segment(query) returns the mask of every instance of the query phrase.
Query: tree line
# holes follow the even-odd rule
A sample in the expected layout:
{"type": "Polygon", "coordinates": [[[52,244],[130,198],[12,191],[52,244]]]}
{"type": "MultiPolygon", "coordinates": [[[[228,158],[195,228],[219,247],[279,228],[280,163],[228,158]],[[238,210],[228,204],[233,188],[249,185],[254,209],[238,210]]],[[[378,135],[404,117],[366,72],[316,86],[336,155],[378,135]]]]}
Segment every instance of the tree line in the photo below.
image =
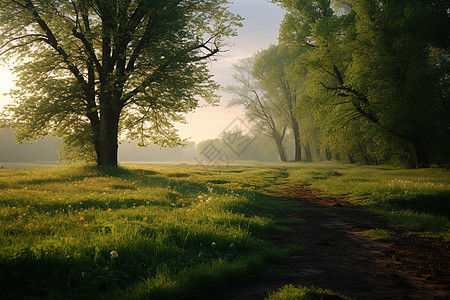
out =
{"type": "MultiPolygon", "coordinates": [[[[270,0],[285,9],[286,13],[280,28],[279,42],[234,65],[236,84],[226,89],[235,95],[230,105],[245,106],[247,118],[254,132],[271,139],[281,161],[305,161],[331,159],[370,164],[398,163],[411,167],[427,167],[433,164],[448,165],[450,161],[450,73],[449,54],[450,10],[446,0],[270,0]]],[[[6,107],[0,115],[0,126],[16,128],[16,138],[20,143],[53,135],[63,139],[62,154],[66,159],[91,160],[102,166],[117,166],[118,138],[124,136],[143,145],[153,142],[161,146],[176,146],[187,142],[179,137],[173,122],[185,122],[185,114],[198,107],[200,98],[213,105],[219,100],[215,93],[219,89],[208,70],[208,61],[219,53],[229,50],[227,39],[237,34],[242,18],[228,10],[228,0],[176,0],[158,1],[136,0],[0,0],[0,59],[14,65],[18,88],[12,92],[15,103],[6,107]]],[[[238,139],[244,143],[238,132],[221,138],[224,142],[238,139]]],[[[244,153],[232,144],[230,155],[244,153]]]]}
{"type": "MultiPolygon", "coordinates": [[[[205,140],[198,143],[193,142],[189,142],[182,147],[177,147],[171,148],[167,147],[161,148],[159,145],[152,143],[144,147],[139,147],[137,142],[121,141],[118,155],[119,162],[181,162],[198,164],[208,168],[215,167],[226,168],[231,162],[238,161],[254,161],[275,162],[279,161],[274,147],[267,147],[269,142],[262,136],[257,137],[245,134],[238,130],[225,131],[218,138],[214,139],[205,140]]],[[[0,168],[2,163],[53,162],[67,162],[59,154],[61,147],[63,141],[53,136],[48,136],[41,140],[31,143],[26,143],[19,146],[14,140],[14,134],[15,130],[12,128],[0,128],[0,168]]]]}
{"type": "Polygon", "coordinates": [[[450,10],[446,1],[422,0],[415,1],[397,0],[316,0],[272,0],[287,11],[280,28],[279,45],[273,45],[234,65],[234,84],[226,89],[235,96],[230,105],[244,106],[248,120],[256,131],[271,138],[277,149],[281,160],[307,161],[331,159],[368,164],[395,163],[413,167],[427,167],[433,164],[448,165],[450,161],[450,73],[449,54],[450,10]],[[290,139],[294,152],[293,157],[287,157],[283,142],[290,139]]]}

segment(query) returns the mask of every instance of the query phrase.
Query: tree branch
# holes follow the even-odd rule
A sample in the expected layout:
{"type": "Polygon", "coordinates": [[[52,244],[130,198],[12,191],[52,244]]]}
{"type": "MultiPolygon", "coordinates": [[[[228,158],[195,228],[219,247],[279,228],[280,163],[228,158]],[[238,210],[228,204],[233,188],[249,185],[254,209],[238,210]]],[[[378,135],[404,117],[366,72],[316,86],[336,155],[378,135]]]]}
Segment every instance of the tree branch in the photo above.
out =
{"type": "Polygon", "coordinates": [[[82,75],[78,69],[74,64],[70,62],[69,56],[63,48],[59,44],[51,29],[49,28],[47,24],[41,17],[36,9],[36,8],[31,0],[25,0],[25,8],[32,13],[33,18],[44,32],[47,38],[48,39],[43,40],[58,52],[57,53],[61,56],[63,60],[66,64],[68,68],[73,74],[76,78],[79,83],[81,84],[83,89],[87,88],[86,87],[86,83],[82,75]]]}

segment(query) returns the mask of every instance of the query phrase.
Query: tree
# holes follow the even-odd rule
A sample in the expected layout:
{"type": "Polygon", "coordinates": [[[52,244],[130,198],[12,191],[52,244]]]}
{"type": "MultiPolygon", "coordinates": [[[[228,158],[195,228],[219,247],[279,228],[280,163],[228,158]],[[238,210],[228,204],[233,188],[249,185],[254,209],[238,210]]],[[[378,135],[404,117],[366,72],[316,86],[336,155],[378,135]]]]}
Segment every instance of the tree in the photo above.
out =
{"type": "Polygon", "coordinates": [[[259,80],[252,75],[253,67],[255,63],[255,57],[240,60],[237,64],[233,65],[234,72],[233,77],[238,85],[226,87],[226,91],[230,92],[235,96],[229,104],[229,106],[243,106],[245,109],[245,113],[248,120],[254,127],[255,131],[271,138],[275,141],[281,161],[287,161],[287,159],[283,144],[284,139],[286,134],[287,126],[284,120],[275,117],[279,109],[278,108],[273,97],[263,89],[259,80]]]}
{"type": "Polygon", "coordinates": [[[310,1],[278,0],[288,12],[282,24],[280,40],[294,49],[300,49],[297,61],[308,69],[305,93],[299,98],[310,103],[311,112],[320,129],[324,142],[336,149],[347,149],[347,154],[356,154],[355,150],[363,144],[362,155],[368,161],[395,154],[403,161],[408,161],[410,166],[429,166],[430,154],[443,153],[436,148],[445,149],[450,137],[448,86],[449,76],[448,33],[449,26],[448,9],[444,1],[369,0],[359,1],[334,1],[324,0],[310,1]],[[356,149],[348,149],[353,144],[356,149]]]}
{"type": "Polygon", "coordinates": [[[253,76],[258,79],[262,87],[270,96],[274,102],[274,107],[281,118],[283,118],[292,131],[294,138],[294,146],[295,152],[294,157],[294,161],[302,161],[302,156],[299,123],[297,119],[298,115],[294,113],[299,92],[302,88],[304,76],[289,76],[289,70],[294,62],[294,58],[291,55],[288,47],[280,45],[271,45],[268,49],[260,51],[256,56],[252,72],[253,76]]]}
{"type": "Polygon", "coordinates": [[[211,103],[217,101],[213,91],[218,88],[207,69],[207,63],[209,58],[226,49],[225,39],[236,34],[235,28],[240,25],[241,18],[227,10],[227,0],[174,0],[160,1],[138,0],[0,0],[0,55],[5,60],[15,60],[19,87],[13,94],[16,99],[15,104],[9,107],[3,117],[7,124],[17,128],[16,136],[19,141],[30,140],[53,134],[64,139],[64,144],[67,154],[83,155],[94,158],[100,166],[117,166],[118,136],[122,134],[131,139],[137,139],[143,144],[151,140],[163,146],[173,146],[182,143],[172,123],[185,121],[183,114],[196,108],[200,97],[211,103]]]}

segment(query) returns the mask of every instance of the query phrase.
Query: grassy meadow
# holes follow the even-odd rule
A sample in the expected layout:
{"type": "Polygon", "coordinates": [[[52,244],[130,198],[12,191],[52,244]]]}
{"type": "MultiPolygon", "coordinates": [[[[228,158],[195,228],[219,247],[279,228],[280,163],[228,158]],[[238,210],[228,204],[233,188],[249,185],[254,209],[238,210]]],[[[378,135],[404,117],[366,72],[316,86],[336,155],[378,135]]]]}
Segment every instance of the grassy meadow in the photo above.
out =
{"type": "MultiPolygon", "coordinates": [[[[262,164],[248,163],[213,169],[187,164],[127,164],[118,169],[99,169],[89,166],[68,166],[30,169],[0,168],[0,295],[7,299],[34,297],[49,299],[71,298],[76,299],[184,299],[205,297],[210,292],[234,284],[241,284],[255,276],[267,276],[265,265],[271,261],[285,259],[294,251],[301,251],[294,246],[281,249],[267,241],[271,234],[290,231],[282,225],[289,224],[289,220],[277,220],[273,212],[291,209],[289,204],[280,200],[288,187],[304,185],[323,194],[346,195],[348,200],[385,216],[389,220],[407,228],[410,233],[449,238],[449,220],[450,176],[448,171],[439,169],[419,170],[406,170],[377,167],[358,167],[342,164],[262,164]]],[[[295,291],[306,292],[301,288],[291,288],[295,291]]],[[[269,299],[278,299],[275,293],[269,299]]]]}

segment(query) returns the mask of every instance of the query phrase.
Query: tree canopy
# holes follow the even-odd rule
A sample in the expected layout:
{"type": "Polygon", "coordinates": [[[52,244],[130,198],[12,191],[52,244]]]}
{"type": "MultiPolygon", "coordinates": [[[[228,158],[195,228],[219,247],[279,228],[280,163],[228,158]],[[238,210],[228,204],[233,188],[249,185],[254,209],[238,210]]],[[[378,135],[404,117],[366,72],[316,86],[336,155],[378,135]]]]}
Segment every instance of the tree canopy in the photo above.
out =
{"type": "Polygon", "coordinates": [[[150,140],[165,147],[182,143],[172,122],[183,122],[185,113],[197,108],[200,97],[210,103],[218,101],[213,92],[219,87],[211,78],[207,68],[208,59],[222,51],[229,50],[225,39],[236,34],[235,28],[242,25],[240,17],[228,11],[226,0],[174,0],[160,1],[138,0],[0,0],[0,58],[16,65],[14,70],[18,78],[18,88],[13,93],[16,102],[7,108],[2,117],[4,124],[17,128],[16,135],[18,141],[32,140],[51,134],[63,138],[66,156],[90,158],[96,160],[99,165],[117,165],[118,136],[123,135],[131,139],[137,139],[143,144],[150,140]]]}
{"type": "Polygon", "coordinates": [[[280,30],[280,43],[288,48],[296,59],[290,68],[291,76],[303,78],[305,86],[297,100],[297,116],[300,120],[305,117],[310,118],[303,131],[314,132],[314,137],[319,138],[322,149],[335,153],[337,158],[343,155],[350,161],[362,161],[367,163],[390,162],[398,161],[413,166],[428,166],[431,162],[442,163],[449,162],[450,121],[449,90],[449,39],[450,21],[447,1],[363,0],[335,0],[277,0],[276,2],[287,11],[280,30]]]}

